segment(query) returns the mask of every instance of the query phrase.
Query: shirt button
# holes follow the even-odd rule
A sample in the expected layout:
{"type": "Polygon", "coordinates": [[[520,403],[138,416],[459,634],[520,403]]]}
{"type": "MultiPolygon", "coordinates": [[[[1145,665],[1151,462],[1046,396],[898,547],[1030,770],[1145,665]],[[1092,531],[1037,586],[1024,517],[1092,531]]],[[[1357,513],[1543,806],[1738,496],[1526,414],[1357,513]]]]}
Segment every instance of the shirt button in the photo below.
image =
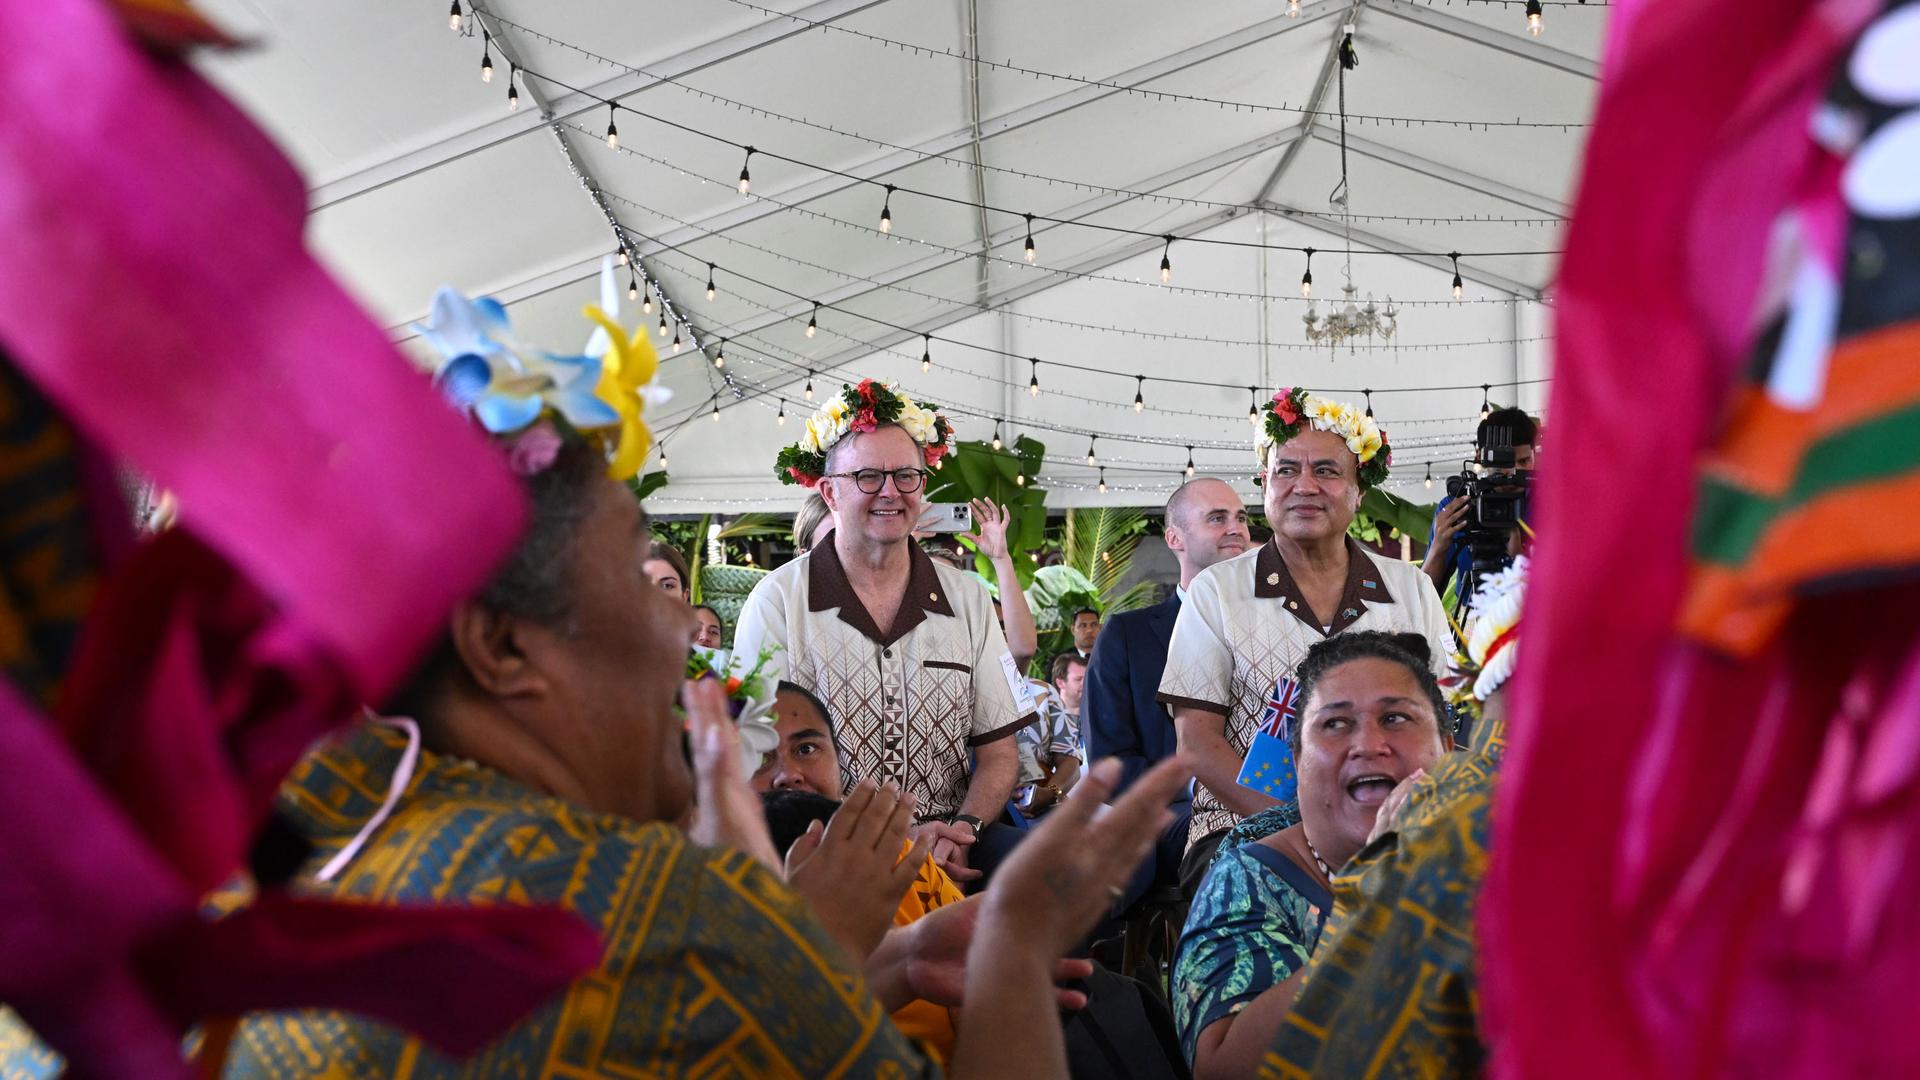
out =
{"type": "Polygon", "coordinates": [[[883,657],[891,658],[892,652],[890,648],[883,648],[883,657]]]}

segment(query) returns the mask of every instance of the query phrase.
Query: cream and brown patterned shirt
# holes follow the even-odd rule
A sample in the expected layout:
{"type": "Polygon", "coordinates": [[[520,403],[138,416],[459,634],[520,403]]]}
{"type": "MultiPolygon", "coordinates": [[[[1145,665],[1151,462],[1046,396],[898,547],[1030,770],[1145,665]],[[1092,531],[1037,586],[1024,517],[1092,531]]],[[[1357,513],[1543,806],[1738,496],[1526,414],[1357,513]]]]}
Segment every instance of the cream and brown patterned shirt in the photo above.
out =
{"type": "MultiPolygon", "coordinates": [[[[1291,677],[1313,643],[1352,629],[1420,633],[1428,639],[1435,676],[1443,675],[1450,645],[1445,613],[1429,579],[1417,566],[1374,554],[1348,538],[1350,571],[1331,626],[1319,625],[1273,542],[1209,568],[1193,580],[1176,622],[1157,699],[1171,708],[1188,707],[1225,716],[1225,739],[1239,756],[1245,756],[1278,679],[1291,677]]],[[[1196,783],[1188,845],[1239,821],[1206,788],[1196,783]]]]}
{"type": "Polygon", "coordinates": [[[818,695],[831,712],[845,784],[865,778],[894,782],[920,801],[916,812],[924,821],[960,811],[970,780],[969,748],[1007,737],[1036,719],[1029,702],[1018,706],[1008,675],[1013,665],[986,588],[969,574],[937,564],[913,544],[907,594],[889,630],[882,631],[855,595],[829,536],[805,555],[767,575],[747,598],[735,634],[735,654],[752,658],[767,646],[779,649],[768,668],[818,695]]]}

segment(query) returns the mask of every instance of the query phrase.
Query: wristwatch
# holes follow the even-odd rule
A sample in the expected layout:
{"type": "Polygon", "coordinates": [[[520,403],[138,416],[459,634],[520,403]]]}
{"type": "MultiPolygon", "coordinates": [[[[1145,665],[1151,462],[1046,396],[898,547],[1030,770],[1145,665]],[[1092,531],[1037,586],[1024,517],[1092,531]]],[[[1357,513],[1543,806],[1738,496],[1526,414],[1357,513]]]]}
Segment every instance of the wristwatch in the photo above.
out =
{"type": "Polygon", "coordinates": [[[985,823],[979,818],[971,815],[955,813],[950,822],[954,824],[968,825],[977,839],[985,823]]]}

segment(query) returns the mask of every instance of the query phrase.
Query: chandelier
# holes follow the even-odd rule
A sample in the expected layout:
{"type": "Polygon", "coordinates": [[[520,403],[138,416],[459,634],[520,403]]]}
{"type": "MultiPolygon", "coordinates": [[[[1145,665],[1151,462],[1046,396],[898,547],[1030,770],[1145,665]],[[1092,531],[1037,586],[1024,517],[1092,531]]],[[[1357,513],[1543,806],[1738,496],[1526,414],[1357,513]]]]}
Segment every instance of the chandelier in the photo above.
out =
{"type": "Polygon", "coordinates": [[[1345,299],[1343,304],[1332,305],[1332,309],[1322,315],[1314,304],[1303,317],[1306,339],[1311,343],[1326,343],[1335,348],[1344,343],[1350,345],[1362,337],[1390,342],[1397,327],[1397,311],[1389,296],[1383,309],[1376,305],[1370,293],[1364,305],[1357,302],[1358,290],[1349,277],[1343,288],[1345,299]]]}
{"type": "MultiPolygon", "coordinates": [[[[1330,203],[1338,208],[1346,241],[1343,274],[1344,301],[1330,305],[1331,310],[1323,314],[1312,300],[1303,319],[1306,340],[1313,344],[1326,343],[1332,349],[1346,343],[1351,349],[1360,338],[1391,341],[1397,328],[1397,311],[1389,295],[1383,308],[1376,305],[1370,292],[1363,306],[1358,301],[1358,287],[1353,283],[1350,193],[1346,147],[1346,104],[1344,88],[1344,71],[1358,61],[1350,56],[1351,27],[1347,26],[1348,46],[1344,47],[1338,75],[1339,81],[1338,105],[1340,122],[1340,180],[1330,197],[1330,203]]],[[[1311,297],[1311,258],[1314,249],[1308,248],[1309,269],[1302,281],[1303,294],[1311,297]]]]}

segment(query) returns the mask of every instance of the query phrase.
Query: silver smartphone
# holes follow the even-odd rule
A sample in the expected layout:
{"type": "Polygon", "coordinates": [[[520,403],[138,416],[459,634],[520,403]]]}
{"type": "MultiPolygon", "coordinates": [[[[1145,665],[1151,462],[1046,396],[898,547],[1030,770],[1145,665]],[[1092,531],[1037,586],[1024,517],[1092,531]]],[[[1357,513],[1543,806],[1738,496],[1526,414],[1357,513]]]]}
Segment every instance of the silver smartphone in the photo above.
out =
{"type": "Polygon", "coordinates": [[[935,533],[969,533],[974,531],[974,519],[971,504],[964,502],[936,502],[929,504],[923,519],[922,529],[935,533]]]}

